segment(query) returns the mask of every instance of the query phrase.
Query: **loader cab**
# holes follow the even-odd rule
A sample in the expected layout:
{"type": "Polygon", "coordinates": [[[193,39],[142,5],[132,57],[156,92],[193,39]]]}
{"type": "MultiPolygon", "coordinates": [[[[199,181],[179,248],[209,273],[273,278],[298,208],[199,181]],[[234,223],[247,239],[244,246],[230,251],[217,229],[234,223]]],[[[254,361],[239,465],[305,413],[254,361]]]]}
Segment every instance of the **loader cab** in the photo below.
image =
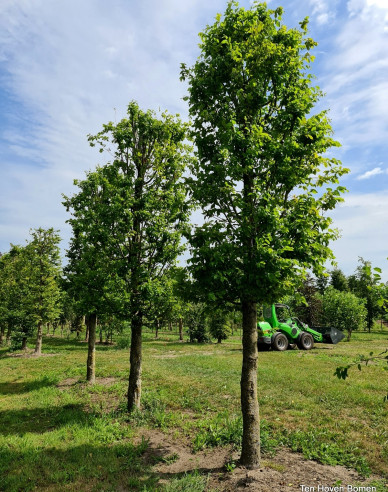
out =
{"type": "Polygon", "coordinates": [[[283,323],[291,324],[292,322],[292,318],[289,306],[288,306],[284,304],[275,304],[276,317],[277,317],[278,322],[283,323]]]}
{"type": "Polygon", "coordinates": [[[268,305],[263,307],[263,316],[265,321],[269,323],[273,328],[279,328],[281,324],[285,324],[292,325],[292,318],[289,306],[279,303],[277,304],[268,305]]]}

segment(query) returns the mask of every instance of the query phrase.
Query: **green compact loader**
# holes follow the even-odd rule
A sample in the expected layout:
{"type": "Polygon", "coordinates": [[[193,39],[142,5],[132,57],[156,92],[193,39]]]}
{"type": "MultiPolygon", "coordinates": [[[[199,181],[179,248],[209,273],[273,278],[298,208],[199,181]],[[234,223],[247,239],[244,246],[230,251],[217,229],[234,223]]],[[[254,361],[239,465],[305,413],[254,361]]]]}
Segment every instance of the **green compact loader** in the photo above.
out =
{"type": "Polygon", "coordinates": [[[309,350],[313,348],[314,342],[321,343],[330,343],[335,344],[339,342],[344,338],[344,334],[339,330],[334,328],[316,327],[313,329],[295,317],[291,317],[290,308],[284,304],[273,304],[272,306],[263,306],[263,315],[265,322],[258,322],[258,350],[267,350],[271,348],[278,351],[283,351],[296,346],[304,350],[309,350]]]}

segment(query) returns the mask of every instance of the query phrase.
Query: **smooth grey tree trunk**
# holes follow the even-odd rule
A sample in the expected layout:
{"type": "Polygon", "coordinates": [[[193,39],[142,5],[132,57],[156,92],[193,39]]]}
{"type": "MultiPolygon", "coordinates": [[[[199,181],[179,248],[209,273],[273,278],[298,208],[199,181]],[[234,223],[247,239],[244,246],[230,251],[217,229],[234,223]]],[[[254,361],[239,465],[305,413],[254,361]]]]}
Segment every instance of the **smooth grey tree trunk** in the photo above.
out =
{"type": "Polygon", "coordinates": [[[242,302],[243,328],[243,358],[241,378],[241,403],[243,422],[243,428],[242,449],[240,463],[250,469],[257,469],[260,465],[260,428],[259,407],[257,393],[257,362],[258,358],[257,341],[257,310],[256,303],[252,302],[242,302]]]}
{"type": "Polygon", "coordinates": [[[26,350],[27,346],[27,338],[25,335],[22,339],[22,344],[21,348],[22,350],[26,350]]]}
{"type": "Polygon", "coordinates": [[[43,334],[43,323],[40,321],[39,320],[37,331],[37,335],[35,348],[34,355],[41,355],[42,342],[43,334]]]}
{"type": "Polygon", "coordinates": [[[88,315],[87,321],[88,333],[89,333],[88,342],[88,347],[87,368],[87,381],[91,384],[95,384],[95,351],[96,333],[97,317],[95,313],[88,315]]]}
{"type": "Polygon", "coordinates": [[[136,408],[140,408],[141,394],[141,385],[142,363],[142,314],[138,314],[132,317],[131,328],[132,326],[130,354],[130,369],[128,391],[128,402],[127,407],[130,412],[136,408]]]}
{"type": "Polygon", "coordinates": [[[89,333],[89,325],[90,325],[89,321],[90,315],[86,315],[85,318],[85,324],[86,328],[85,333],[85,341],[88,341],[89,333]]]}

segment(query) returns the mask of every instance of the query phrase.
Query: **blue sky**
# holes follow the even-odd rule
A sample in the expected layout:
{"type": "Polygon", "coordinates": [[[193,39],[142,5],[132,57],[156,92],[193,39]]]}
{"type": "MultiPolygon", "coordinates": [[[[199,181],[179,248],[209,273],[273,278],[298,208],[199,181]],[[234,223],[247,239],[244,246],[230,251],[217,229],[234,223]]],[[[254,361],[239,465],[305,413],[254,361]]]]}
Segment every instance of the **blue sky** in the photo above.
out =
{"type": "MultiPolygon", "coordinates": [[[[143,109],[163,109],[187,117],[187,107],[183,99],[186,88],[179,80],[180,62],[192,64],[198,55],[198,33],[227,7],[225,0],[110,0],[1,0],[0,8],[0,251],[7,251],[10,243],[19,244],[24,242],[31,227],[54,227],[60,230],[65,249],[70,235],[66,212],[61,203],[61,193],[70,194],[74,191],[73,179],[83,177],[84,172],[103,162],[100,155],[87,144],[87,134],[99,131],[103,123],[124,117],[128,101],[135,99],[143,109]]],[[[384,269],[384,279],[388,280],[388,165],[388,0],[273,0],[267,3],[272,7],[284,6],[284,22],[292,28],[307,15],[310,19],[310,34],[319,44],[315,51],[316,60],[311,68],[326,95],[318,107],[329,109],[336,138],[343,146],[334,153],[352,172],[342,180],[349,190],[344,203],[332,213],[334,223],[341,231],[343,237],[331,245],[340,267],[348,274],[354,272],[359,255],[384,269]]],[[[248,8],[251,2],[244,0],[239,4],[248,8]]]]}

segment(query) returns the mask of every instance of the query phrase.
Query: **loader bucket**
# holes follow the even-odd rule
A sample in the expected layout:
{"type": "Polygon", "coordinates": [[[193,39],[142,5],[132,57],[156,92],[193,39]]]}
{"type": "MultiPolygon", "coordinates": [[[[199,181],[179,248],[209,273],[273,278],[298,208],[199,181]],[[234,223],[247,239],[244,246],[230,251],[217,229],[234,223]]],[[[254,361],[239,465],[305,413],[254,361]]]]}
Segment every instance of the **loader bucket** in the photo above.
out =
{"type": "Polygon", "coordinates": [[[336,344],[340,342],[345,336],[342,331],[339,330],[335,328],[331,327],[332,328],[327,328],[327,329],[323,334],[323,338],[325,343],[329,343],[336,344]]]}

